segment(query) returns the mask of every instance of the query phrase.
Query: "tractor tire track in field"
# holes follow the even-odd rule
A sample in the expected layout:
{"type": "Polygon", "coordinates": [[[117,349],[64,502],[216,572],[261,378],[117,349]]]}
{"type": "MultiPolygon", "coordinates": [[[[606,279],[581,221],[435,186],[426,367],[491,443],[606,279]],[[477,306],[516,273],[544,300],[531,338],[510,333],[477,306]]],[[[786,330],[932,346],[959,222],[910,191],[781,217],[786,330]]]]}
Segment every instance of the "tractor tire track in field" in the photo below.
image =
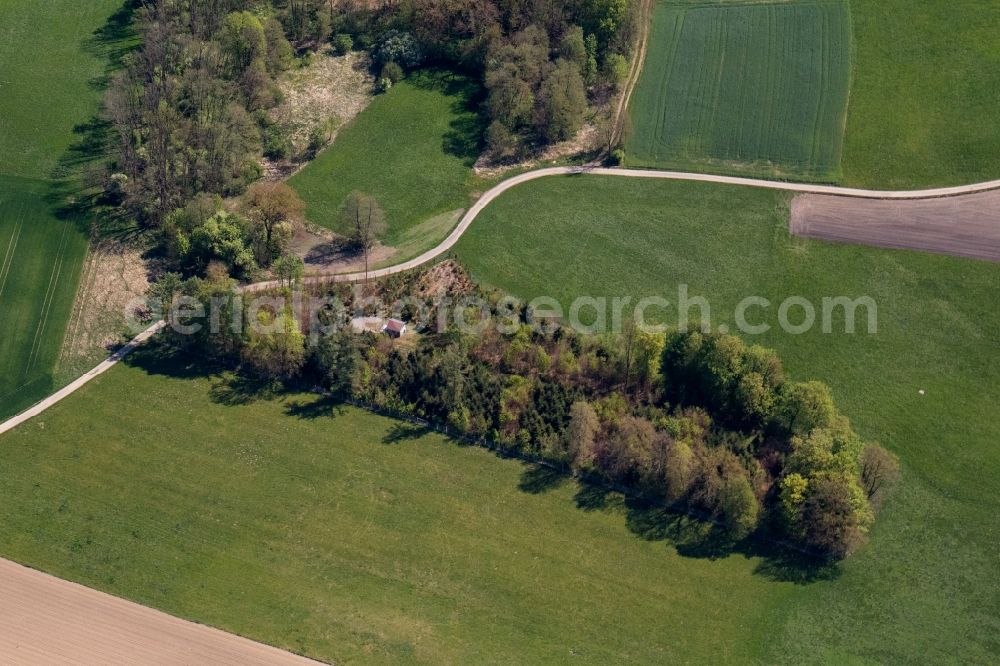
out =
{"type": "Polygon", "coordinates": [[[0,298],[2,298],[13,263],[17,245],[20,237],[23,226],[23,215],[19,214],[12,233],[2,264],[0,264],[0,298]]]}
{"type": "Polygon", "coordinates": [[[38,323],[24,372],[25,377],[35,367],[41,353],[45,330],[55,297],[58,291],[67,242],[67,231],[69,223],[67,220],[64,224],[57,255],[57,259],[52,268],[49,282],[38,319],[38,323]]]}

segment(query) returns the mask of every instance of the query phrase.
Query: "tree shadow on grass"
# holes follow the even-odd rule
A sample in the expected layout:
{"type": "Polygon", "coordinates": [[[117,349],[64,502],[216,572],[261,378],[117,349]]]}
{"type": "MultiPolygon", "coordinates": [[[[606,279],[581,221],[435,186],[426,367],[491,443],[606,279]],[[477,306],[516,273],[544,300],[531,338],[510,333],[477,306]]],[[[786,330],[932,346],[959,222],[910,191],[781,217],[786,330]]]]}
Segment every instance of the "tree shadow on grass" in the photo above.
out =
{"type": "Polygon", "coordinates": [[[209,397],[214,403],[229,406],[237,406],[251,404],[263,400],[273,400],[281,394],[282,390],[281,385],[273,380],[264,380],[239,374],[227,374],[214,381],[209,391],[209,397]]]}
{"type": "Polygon", "coordinates": [[[578,481],[578,489],[574,497],[574,501],[578,509],[586,511],[602,511],[614,509],[617,504],[613,495],[612,491],[598,485],[589,483],[582,481],[578,481]]]}
{"type": "Polygon", "coordinates": [[[185,351],[177,348],[162,339],[161,334],[135,350],[121,362],[128,366],[138,368],[149,374],[181,379],[209,378],[215,376],[220,376],[230,368],[219,361],[200,357],[196,357],[185,351]]]}
{"type": "Polygon", "coordinates": [[[455,117],[449,124],[449,128],[442,137],[442,149],[445,154],[460,158],[465,165],[471,168],[482,152],[484,146],[485,120],[481,112],[483,93],[482,87],[473,79],[447,70],[427,69],[412,73],[408,79],[410,83],[419,89],[439,92],[454,99],[450,110],[455,117]]]}
{"type": "Polygon", "coordinates": [[[417,440],[435,431],[429,426],[396,421],[382,439],[382,443],[389,445],[398,444],[404,442],[417,440]]]}
{"type": "Polygon", "coordinates": [[[833,580],[840,576],[841,570],[837,562],[804,553],[769,535],[766,528],[743,539],[734,539],[723,526],[704,518],[684,512],[682,507],[670,507],[651,503],[634,498],[626,498],[625,503],[626,523],[630,531],[646,541],[664,541],[673,546],[678,554],[684,557],[714,560],[736,555],[760,560],[754,569],[754,574],[776,581],[806,584],[822,580],[833,580]]]}
{"type": "MultiPolygon", "coordinates": [[[[721,525],[704,516],[695,515],[682,506],[670,506],[625,495],[591,480],[576,478],[577,488],[573,501],[579,510],[606,512],[621,516],[630,532],[643,540],[668,544],[682,557],[713,560],[722,559],[735,555],[758,560],[752,573],[774,581],[805,584],[838,578],[842,573],[838,563],[803,552],[773,536],[773,532],[763,529],[745,539],[736,539],[721,525]]],[[[573,477],[546,466],[531,463],[522,474],[518,489],[529,494],[539,494],[560,486],[573,477]]]]}
{"type": "Polygon", "coordinates": [[[306,420],[312,420],[335,417],[343,413],[346,407],[342,400],[330,395],[320,395],[311,400],[293,400],[286,405],[285,410],[286,415],[306,420]]]}
{"type": "Polygon", "coordinates": [[[532,494],[542,494],[558,488],[571,478],[568,474],[550,466],[535,463],[528,464],[522,473],[518,486],[521,491],[532,494]]]}
{"type": "Polygon", "coordinates": [[[471,168],[479,157],[484,146],[484,130],[482,118],[478,115],[462,110],[456,118],[451,121],[449,129],[444,135],[442,141],[443,151],[447,154],[460,158],[466,166],[471,168]]]}
{"type": "MultiPolygon", "coordinates": [[[[88,234],[93,226],[103,231],[104,227],[122,229],[120,213],[112,209],[103,198],[103,178],[114,134],[112,124],[96,109],[90,119],[75,126],[73,132],[76,138],[58,159],[48,178],[54,182],[46,199],[58,219],[69,220],[84,234],[88,234]]],[[[92,90],[102,92],[106,89],[114,73],[122,67],[127,54],[138,46],[139,42],[133,24],[135,13],[143,4],[142,0],[128,0],[82,43],[82,51],[104,62],[103,72],[88,82],[92,90]]]]}
{"type": "Polygon", "coordinates": [[[125,56],[140,47],[140,41],[134,25],[135,13],[143,4],[143,0],[128,0],[109,17],[102,26],[95,30],[83,43],[83,49],[88,53],[105,61],[105,68],[103,74],[90,80],[89,84],[94,89],[100,91],[106,88],[113,73],[123,66],[125,56]]]}

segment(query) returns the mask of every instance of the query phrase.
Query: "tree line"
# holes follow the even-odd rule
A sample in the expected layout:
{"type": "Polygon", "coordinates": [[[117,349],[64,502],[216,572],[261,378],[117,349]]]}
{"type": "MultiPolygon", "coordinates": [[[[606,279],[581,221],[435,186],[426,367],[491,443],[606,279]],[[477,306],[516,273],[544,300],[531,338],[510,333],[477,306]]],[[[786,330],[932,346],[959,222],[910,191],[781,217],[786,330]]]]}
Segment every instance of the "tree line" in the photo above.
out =
{"type": "MultiPolygon", "coordinates": [[[[713,519],[738,541],[754,533],[776,534],[814,553],[837,558],[847,556],[863,543],[877,509],[899,472],[895,457],[877,444],[863,441],[836,408],[829,387],[820,382],[790,381],[776,352],[728,336],[691,331],[650,334],[628,327],[621,333],[587,337],[560,326],[539,326],[530,310],[521,312],[522,325],[504,334],[491,327],[477,334],[463,333],[435,318],[414,345],[401,345],[382,335],[353,332],[349,326],[310,340],[292,309],[260,311],[258,321],[269,326],[268,333],[223,331],[216,335],[177,336],[175,343],[204,354],[219,356],[248,372],[266,380],[321,385],[335,396],[441,424],[460,436],[488,442],[648,499],[713,519]]],[[[195,279],[176,283],[164,297],[168,302],[183,293],[205,302],[233,288],[227,280],[195,279]]],[[[372,283],[365,294],[393,298],[412,296],[423,272],[372,283]]],[[[349,312],[356,307],[357,292],[344,285],[329,285],[321,294],[335,297],[349,312]]],[[[440,299],[423,296],[427,308],[439,307],[440,299]]],[[[496,303],[498,294],[482,293],[496,303]]]]}
{"type": "MultiPolygon", "coordinates": [[[[358,47],[369,51],[383,89],[419,66],[444,66],[477,76],[487,93],[482,105],[487,144],[496,159],[516,158],[546,143],[569,138],[579,129],[591,98],[604,97],[624,76],[634,20],[627,0],[580,0],[564,3],[520,3],[509,0],[415,0],[382,4],[320,0],[142,0],[133,18],[142,43],[123,58],[122,68],[112,77],[103,106],[116,141],[105,185],[108,200],[145,225],[160,232],[168,266],[186,274],[204,274],[210,261],[222,262],[235,277],[246,279],[284,256],[288,239],[304,207],[291,190],[260,185],[262,156],[286,157],[289,143],[268,112],[282,99],[274,77],[297,63],[296,56],[330,45],[339,53],[358,47]],[[220,202],[247,194],[235,208],[220,202]]],[[[367,254],[372,233],[355,242],[367,254]]],[[[310,155],[323,146],[324,137],[311,141],[310,155]]],[[[344,203],[357,208],[358,197],[344,203]]]]}
{"type": "Polygon", "coordinates": [[[525,3],[512,0],[413,0],[376,5],[349,1],[333,19],[334,41],[348,37],[363,48],[370,49],[381,79],[392,82],[407,70],[426,62],[462,71],[480,80],[488,94],[483,109],[486,120],[486,141],[494,159],[520,158],[546,144],[571,138],[581,127],[591,101],[606,102],[627,76],[637,18],[635,4],[624,0],[580,0],[525,3]]]}

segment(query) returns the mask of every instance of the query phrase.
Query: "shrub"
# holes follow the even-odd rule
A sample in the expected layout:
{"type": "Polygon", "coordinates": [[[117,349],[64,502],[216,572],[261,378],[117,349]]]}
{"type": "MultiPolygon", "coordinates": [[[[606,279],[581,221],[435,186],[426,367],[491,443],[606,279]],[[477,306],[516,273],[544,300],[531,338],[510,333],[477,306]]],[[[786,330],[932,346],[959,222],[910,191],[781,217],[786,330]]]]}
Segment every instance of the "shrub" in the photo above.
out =
{"type": "Polygon", "coordinates": [[[404,68],[411,69],[419,65],[422,60],[422,53],[416,40],[410,33],[390,30],[380,38],[374,50],[373,57],[376,65],[381,66],[394,61],[404,68]]]}
{"type": "Polygon", "coordinates": [[[398,83],[404,77],[404,73],[401,67],[395,62],[389,60],[382,68],[380,78],[387,79],[391,81],[394,84],[398,83]]]}
{"type": "Polygon", "coordinates": [[[613,166],[624,166],[625,162],[625,151],[621,148],[615,148],[611,153],[609,163],[613,166]]]}
{"type": "Polygon", "coordinates": [[[292,150],[291,142],[288,139],[277,125],[272,125],[267,127],[263,131],[263,154],[270,159],[277,160],[286,158],[291,154],[292,150]]]}
{"type": "Polygon", "coordinates": [[[604,74],[609,83],[616,87],[622,84],[628,76],[628,72],[629,68],[627,60],[621,54],[610,54],[606,60],[604,68],[604,74]]]}
{"type": "Polygon", "coordinates": [[[354,46],[354,42],[351,36],[345,33],[339,33],[333,37],[332,43],[334,52],[338,55],[345,55],[351,51],[354,46]]]}

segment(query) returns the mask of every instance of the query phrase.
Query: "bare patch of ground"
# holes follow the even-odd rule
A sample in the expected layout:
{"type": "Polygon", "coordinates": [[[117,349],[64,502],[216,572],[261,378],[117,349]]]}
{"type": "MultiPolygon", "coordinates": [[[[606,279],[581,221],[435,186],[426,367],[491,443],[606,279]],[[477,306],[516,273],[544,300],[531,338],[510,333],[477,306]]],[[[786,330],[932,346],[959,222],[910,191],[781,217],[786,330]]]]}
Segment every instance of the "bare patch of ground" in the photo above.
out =
{"type": "MultiPolygon", "coordinates": [[[[294,156],[306,153],[312,129],[323,126],[328,129],[327,140],[332,141],[337,131],[365,108],[372,98],[374,81],[369,72],[369,58],[364,52],[353,52],[343,56],[334,56],[331,50],[327,49],[314,55],[309,65],[292,69],[281,76],[277,82],[284,97],[283,102],[269,112],[273,121],[280,125],[291,141],[294,156]]],[[[299,165],[289,160],[275,161],[265,160],[264,166],[267,179],[288,178],[299,165]]]]}
{"type": "Polygon", "coordinates": [[[790,232],[795,235],[826,240],[891,248],[920,250],[937,253],[1000,262],[1000,190],[942,198],[911,200],[879,200],[808,194],[797,196],[792,203],[790,232]]]}
{"type": "Polygon", "coordinates": [[[4,664],[76,664],[80,666],[115,664],[158,664],[162,665],[219,664],[254,666],[308,666],[320,663],[287,652],[203,625],[183,620],[153,609],[30,569],[6,560],[0,560],[0,653],[4,664]]]}
{"type": "Polygon", "coordinates": [[[137,244],[110,239],[92,242],[82,273],[74,304],[74,310],[64,339],[59,362],[59,374],[75,375],[89,368],[94,361],[104,358],[111,349],[115,349],[128,339],[127,317],[133,314],[129,309],[137,298],[143,297],[149,285],[149,268],[142,256],[144,248],[137,244]]]}
{"type": "Polygon", "coordinates": [[[540,153],[520,162],[515,163],[497,164],[490,161],[488,155],[484,154],[478,159],[473,168],[476,175],[488,179],[492,179],[514,170],[526,170],[535,168],[542,164],[559,162],[578,156],[591,155],[602,147],[603,141],[602,136],[607,130],[602,131],[596,123],[588,123],[571,139],[548,146],[540,153]]]}
{"type": "Polygon", "coordinates": [[[412,291],[412,295],[418,298],[430,298],[442,293],[452,296],[459,296],[471,293],[475,290],[475,285],[463,267],[453,260],[447,260],[433,266],[420,276],[412,291]]]}
{"type": "MultiPolygon", "coordinates": [[[[289,244],[288,251],[300,257],[305,261],[306,276],[312,276],[361,271],[365,268],[364,256],[350,246],[348,239],[320,227],[310,226],[298,228],[289,244]]],[[[378,245],[369,252],[368,262],[370,268],[388,259],[396,253],[396,248],[383,245],[378,245]]]]}

